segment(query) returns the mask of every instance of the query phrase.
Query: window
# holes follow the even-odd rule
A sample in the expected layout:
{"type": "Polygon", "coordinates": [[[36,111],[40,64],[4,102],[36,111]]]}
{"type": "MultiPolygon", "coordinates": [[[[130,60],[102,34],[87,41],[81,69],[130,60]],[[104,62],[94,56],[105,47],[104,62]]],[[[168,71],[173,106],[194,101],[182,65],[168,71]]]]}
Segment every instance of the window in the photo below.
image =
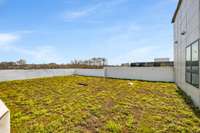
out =
{"type": "Polygon", "coordinates": [[[196,41],[196,42],[190,45],[186,48],[186,82],[191,84],[192,85],[196,87],[199,87],[199,41],[196,41]]]}

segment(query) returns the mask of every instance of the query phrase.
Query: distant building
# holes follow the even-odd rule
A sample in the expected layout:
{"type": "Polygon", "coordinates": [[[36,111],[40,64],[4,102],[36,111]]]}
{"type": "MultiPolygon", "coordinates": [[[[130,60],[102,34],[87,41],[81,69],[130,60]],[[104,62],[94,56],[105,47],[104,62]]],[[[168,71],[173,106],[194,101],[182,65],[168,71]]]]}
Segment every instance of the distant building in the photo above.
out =
{"type": "Polygon", "coordinates": [[[103,66],[107,65],[107,60],[104,58],[93,58],[89,60],[90,65],[99,66],[103,66]]]}
{"type": "Polygon", "coordinates": [[[155,57],[154,62],[169,62],[171,60],[168,58],[156,58],[155,57]]]}
{"type": "Polygon", "coordinates": [[[173,62],[167,61],[169,62],[141,62],[131,63],[131,65],[129,66],[134,67],[160,67],[173,66],[174,65],[173,62]]]}
{"type": "Polygon", "coordinates": [[[120,65],[123,67],[130,67],[131,64],[129,63],[124,63],[120,65]]]}
{"type": "Polygon", "coordinates": [[[18,65],[25,65],[26,64],[26,60],[22,59],[21,59],[15,63],[18,65]]]}
{"type": "Polygon", "coordinates": [[[76,60],[72,61],[72,64],[89,65],[90,66],[104,66],[108,65],[107,59],[103,58],[92,58],[88,60],[76,60]]]}

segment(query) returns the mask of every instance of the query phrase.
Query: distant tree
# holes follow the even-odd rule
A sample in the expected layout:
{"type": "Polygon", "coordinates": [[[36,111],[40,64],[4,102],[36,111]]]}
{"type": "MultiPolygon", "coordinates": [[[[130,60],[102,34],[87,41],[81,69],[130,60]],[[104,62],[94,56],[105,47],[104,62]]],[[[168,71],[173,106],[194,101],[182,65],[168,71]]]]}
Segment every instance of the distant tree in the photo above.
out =
{"type": "Polygon", "coordinates": [[[1,62],[0,64],[3,65],[9,66],[16,65],[16,63],[14,62],[1,62]]]}

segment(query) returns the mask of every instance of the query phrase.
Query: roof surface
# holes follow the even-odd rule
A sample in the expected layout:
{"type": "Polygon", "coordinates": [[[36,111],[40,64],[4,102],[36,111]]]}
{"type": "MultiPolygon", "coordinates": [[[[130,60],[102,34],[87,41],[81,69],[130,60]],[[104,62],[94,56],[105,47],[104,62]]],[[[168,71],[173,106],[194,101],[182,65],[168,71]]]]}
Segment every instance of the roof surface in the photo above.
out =
{"type": "Polygon", "coordinates": [[[176,19],[177,14],[181,6],[183,0],[179,0],[176,10],[172,19],[172,23],[174,23],[176,19]]]}

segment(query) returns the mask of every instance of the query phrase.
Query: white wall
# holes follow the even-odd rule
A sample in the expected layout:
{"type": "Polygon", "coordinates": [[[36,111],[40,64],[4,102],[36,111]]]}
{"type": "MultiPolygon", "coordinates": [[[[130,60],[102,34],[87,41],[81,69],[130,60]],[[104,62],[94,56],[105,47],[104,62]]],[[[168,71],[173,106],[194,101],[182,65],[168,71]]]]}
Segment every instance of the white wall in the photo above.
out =
{"type": "Polygon", "coordinates": [[[0,133],[10,133],[10,113],[8,109],[4,103],[0,100],[0,133]]]}
{"type": "Polygon", "coordinates": [[[153,81],[162,81],[173,82],[174,78],[173,67],[107,67],[103,69],[56,69],[36,70],[0,70],[0,81],[19,80],[37,78],[45,77],[62,76],[66,76],[75,74],[78,75],[86,76],[105,77],[103,76],[108,77],[126,79],[146,80],[153,81]]]}
{"type": "Polygon", "coordinates": [[[161,81],[174,82],[174,74],[173,67],[106,67],[105,69],[105,73],[106,77],[118,78],[127,79],[145,80],[152,81],[161,81]]]}
{"type": "Polygon", "coordinates": [[[78,75],[87,76],[93,76],[100,77],[104,77],[104,69],[75,69],[74,74],[78,75]]]}
{"type": "Polygon", "coordinates": [[[0,70],[0,81],[17,80],[29,79],[36,78],[46,77],[61,76],[73,75],[74,73],[74,69],[45,69],[43,70],[0,70]]]}
{"type": "Polygon", "coordinates": [[[183,1],[177,15],[176,19],[174,23],[174,42],[177,41],[179,42],[176,44],[174,44],[174,60],[175,78],[176,84],[184,91],[188,94],[187,95],[191,96],[195,104],[200,107],[200,89],[193,86],[185,82],[185,66],[186,64],[185,59],[186,47],[198,39],[200,39],[200,9],[200,1],[198,0],[183,0],[183,1]],[[187,31],[185,35],[181,35],[181,31],[182,33],[183,31],[187,31]]]}

